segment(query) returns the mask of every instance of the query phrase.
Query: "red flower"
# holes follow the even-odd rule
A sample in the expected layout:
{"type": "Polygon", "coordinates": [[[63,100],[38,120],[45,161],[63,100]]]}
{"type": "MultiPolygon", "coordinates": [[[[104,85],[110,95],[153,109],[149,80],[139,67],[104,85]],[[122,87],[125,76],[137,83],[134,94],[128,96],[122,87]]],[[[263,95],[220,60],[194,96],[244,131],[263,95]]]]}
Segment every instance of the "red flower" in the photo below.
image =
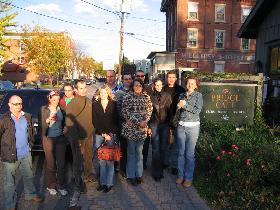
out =
{"type": "Polygon", "coordinates": [[[245,162],[247,166],[251,165],[252,164],[252,160],[251,159],[247,159],[245,162]]]}
{"type": "Polygon", "coordinates": [[[217,155],[216,160],[221,160],[221,158],[222,157],[218,156],[217,155]]]}
{"type": "Polygon", "coordinates": [[[227,152],[224,150],[223,150],[221,151],[221,155],[223,155],[227,152]]]}
{"type": "Polygon", "coordinates": [[[232,155],[233,153],[232,152],[228,152],[228,155],[232,155]]]}
{"type": "Polygon", "coordinates": [[[238,150],[240,149],[237,145],[233,144],[232,147],[233,149],[238,150]]]}

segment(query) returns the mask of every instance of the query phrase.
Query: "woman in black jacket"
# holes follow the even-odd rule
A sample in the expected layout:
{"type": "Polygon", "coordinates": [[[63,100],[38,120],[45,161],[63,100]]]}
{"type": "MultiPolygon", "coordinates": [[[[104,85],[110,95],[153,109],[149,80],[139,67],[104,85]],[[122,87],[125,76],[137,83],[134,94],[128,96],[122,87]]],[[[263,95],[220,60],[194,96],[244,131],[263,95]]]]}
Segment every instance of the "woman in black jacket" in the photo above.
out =
{"type": "Polygon", "coordinates": [[[66,140],[63,134],[65,114],[63,110],[59,106],[60,95],[58,91],[53,91],[49,92],[48,99],[48,105],[41,107],[38,117],[39,123],[39,128],[43,143],[43,148],[45,153],[46,163],[46,168],[45,173],[46,179],[47,189],[51,195],[56,195],[57,191],[64,196],[68,194],[66,189],[65,176],[65,158],[66,144],[66,140]],[[58,180],[58,186],[56,185],[58,180]],[[55,180],[57,176],[57,181],[55,180]]]}
{"type": "MultiPolygon", "coordinates": [[[[117,126],[117,118],[118,114],[116,108],[116,103],[113,99],[112,91],[108,86],[104,85],[98,89],[97,98],[93,103],[93,110],[92,112],[93,124],[96,130],[96,148],[97,148],[104,143],[109,144],[114,144],[116,140],[117,126]]],[[[109,192],[112,189],[114,181],[114,161],[99,160],[100,171],[100,175],[99,186],[97,187],[97,191],[109,192]]]]}
{"type": "Polygon", "coordinates": [[[153,82],[154,91],[151,95],[151,99],[153,106],[153,110],[151,119],[149,123],[150,127],[152,131],[152,175],[155,181],[160,181],[163,177],[163,173],[164,155],[166,150],[168,138],[169,128],[170,113],[170,109],[172,102],[171,96],[167,93],[162,90],[163,86],[163,82],[160,78],[156,78],[153,82]]]}

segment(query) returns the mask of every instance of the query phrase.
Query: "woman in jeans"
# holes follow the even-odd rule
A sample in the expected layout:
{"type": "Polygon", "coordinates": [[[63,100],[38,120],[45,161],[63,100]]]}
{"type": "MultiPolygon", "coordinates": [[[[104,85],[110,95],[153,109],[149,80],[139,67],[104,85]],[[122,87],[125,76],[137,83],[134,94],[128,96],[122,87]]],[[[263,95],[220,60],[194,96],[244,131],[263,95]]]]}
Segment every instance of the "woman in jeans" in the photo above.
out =
{"type": "MultiPolygon", "coordinates": [[[[93,113],[92,111],[93,124],[96,130],[96,146],[97,148],[104,143],[111,145],[115,143],[115,138],[117,131],[117,118],[118,114],[116,108],[116,103],[113,99],[112,91],[108,86],[104,85],[98,89],[97,98],[93,103],[93,113]]],[[[110,191],[113,187],[114,183],[114,161],[99,160],[100,174],[99,186],[97,187],[97,191],[102,191],[106,193],[110,191]]]]}
{"type": "Polygon", "coordinates": [[[151,96],[151,100],[153,105],[153,110],[151,119],[149,123],[150,127],[152,131],[152,175],[155,181],[160,181],[163,177],[163,169],[164,165],[165,153],[167,145],[169,130],[170,113],[170,109],[172,102],[171,95],[167,93],[162,90],[163,86],[163,82],[160,78],[156,78],[153,82],[153,91],[150,96],[151,96]]]}
{"type": "Polygon", "coordinates": [[[45,153],[46,163],[46,168],[45,172],[47,188],[48,192],[52,195],[56,195],[57,191],[64,196],[68,194],[66,189],[65,178],[65,158],[66,144],[66,140],[63,134],[65,114],[63,110],[59,106],[60,95],[58,91],[52,91],[48,94],[48,105],[41,107],[38,117],[40,134],[42,135],[43,147],[45,153]],[[57,181],[55,180],[57,176],[57,181]]]}
{"type": "Polygon", "coordinates": [[[147,135],[148,126],[147,124],[150,119],[153,107],[149,96],[144,93],[144,84],[141,79],[134,79],[132,86],[132,91],[124,96],[122,106],[122,115],[124,119],[122,130],[122,134],[127,140],[127,168],[126,170],[127,180],[133,185],[141,184],[143,182],[142,178],[143,168],[143,157],[142,152],[144,141],[147,135]]]}
{"type": "Polygon", "coordinates": [[[186,87],[187,91],[179,96],[179,102],[176,109],[179,109],[180,113],[179,121],[177,129],[177,135],[178,157],[178,177],[176,181],[177,184],[183,184],[184,187],[188,187],[192,185],[193,175],[194,170],[195,166],[195,149],[196,143],[198,139],[200,128],[200,119],[199,115],[202,109],[203,103],[203,99],[201,93],[197,91],[199,87],[199,80],[195,77],[191,76],[186,79],[186,87]]]}

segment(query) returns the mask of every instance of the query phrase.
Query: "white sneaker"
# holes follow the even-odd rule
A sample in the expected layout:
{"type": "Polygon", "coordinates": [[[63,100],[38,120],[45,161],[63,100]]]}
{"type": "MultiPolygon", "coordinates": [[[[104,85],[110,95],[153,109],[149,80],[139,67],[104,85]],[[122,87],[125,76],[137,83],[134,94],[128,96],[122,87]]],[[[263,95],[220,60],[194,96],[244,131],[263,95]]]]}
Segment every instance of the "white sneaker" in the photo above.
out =
{"type": "Polygon", "coordinates": [[[58,189],[58,191],[62,196],[66,196],[68,193],[69,192],[65,189],[58,189]]]}
{"type": "Polygon", "coordinates": [[[57,193],[56,189],[52,188],[46,188],[50,194],[51,195],[56,195],[57,193]]]}

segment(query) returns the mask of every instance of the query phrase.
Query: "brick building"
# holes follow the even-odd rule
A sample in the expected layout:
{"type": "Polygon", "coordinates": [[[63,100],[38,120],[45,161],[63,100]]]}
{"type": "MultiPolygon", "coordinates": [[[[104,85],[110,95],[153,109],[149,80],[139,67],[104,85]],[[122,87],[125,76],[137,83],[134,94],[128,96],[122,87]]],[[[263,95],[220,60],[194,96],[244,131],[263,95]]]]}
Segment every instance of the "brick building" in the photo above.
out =
{"type": "Polygon", "coordinates": [[[162,0],[161,5],[161,11],[166,13],[166,52],[175,52],[175,68],[184,71],[191,71],[196,69],[203,72],[254,72],[254,68],[255,40],[243,39],[238,38],[237,34],[242,24],[257,1],[255,0],[170,0],[162,0]]]}

